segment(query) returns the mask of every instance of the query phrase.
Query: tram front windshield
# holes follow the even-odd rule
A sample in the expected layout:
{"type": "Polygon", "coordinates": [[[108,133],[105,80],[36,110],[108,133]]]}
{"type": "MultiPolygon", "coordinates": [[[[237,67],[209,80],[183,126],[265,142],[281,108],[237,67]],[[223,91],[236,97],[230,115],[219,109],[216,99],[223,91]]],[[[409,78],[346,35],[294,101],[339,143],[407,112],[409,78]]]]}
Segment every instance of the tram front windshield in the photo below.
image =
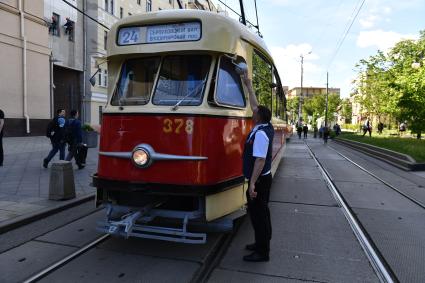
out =
{"type": "Polygon", "coordinates": [[[152,103],[156,105],[197,105],[201,104],[211,62],[211,56],[205,55],[175,55],[162,57],[162,64],[160,64],[161,58],[157,57],[151,58],[140,58],[127,60],[123,65],[120,78],[115,92],[111,101],[111,105],[143,105],[149,102],[155,78],[159,78],[153,94],[152,103]]]}

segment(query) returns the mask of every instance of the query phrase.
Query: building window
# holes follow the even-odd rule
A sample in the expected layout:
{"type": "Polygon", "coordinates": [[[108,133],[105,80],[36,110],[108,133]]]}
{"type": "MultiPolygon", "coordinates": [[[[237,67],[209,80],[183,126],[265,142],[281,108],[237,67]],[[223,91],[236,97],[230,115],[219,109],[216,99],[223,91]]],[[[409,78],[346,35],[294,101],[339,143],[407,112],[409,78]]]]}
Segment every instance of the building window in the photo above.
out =
{"type": "Polygon", "coordinates": [[[103,86],[106,87],[108,86],[108,71],[105,69],[103,72],[103,86]]]}
{"type": "Polygon", "coordinates": [[[98,85],[101,86],[102,86],[102,70],[100,69],[98,73],[98,85]]]}
{"type": "Polygon", "coordinates": [[[123,18],[124,10],[121,6],[120,8],[120,18],[122,19],[123,18]]]}
{"type": "Polygon", "coordinates": [[[146,5],[146,11],[148,12],[152,11],[152,0],[147,0],[146,5]]]}
{"type": "Polygon", "coordinates": [[[173,5],[173,0],[169,0],[169,4],[172,5],[173,5]]]}
{"type": "Polygon", "coordinates": [[[55,36],[60,36],[60,31],[58,27],[58,26],[60,22],[60,15],[53,13],[52,16],[52,22],[50,24],[49,29],[49,33],[50,33],[55,36]]]}
{"type": "Polygon", "coordinates": [[[107,40],[108,32],[106,31],[104,31],[104,48],[106,51],[107,47],[107,40]]]}
{"type": "Polygon", "coordinates": [[[137,0],[137,4],[140,5],[141,5],[141,0],[137,0]]]}
{"type": "Polygon", "coordinates": [[[128,16],[131,16],[133,14],[129,13],[128,12],[128,16]]]}
{"type": "Polygon", "coordinates": [[[113,15],[114,15],[114,0],[105,0],[104,5],[104,7],[105,11],[113,15]]]}

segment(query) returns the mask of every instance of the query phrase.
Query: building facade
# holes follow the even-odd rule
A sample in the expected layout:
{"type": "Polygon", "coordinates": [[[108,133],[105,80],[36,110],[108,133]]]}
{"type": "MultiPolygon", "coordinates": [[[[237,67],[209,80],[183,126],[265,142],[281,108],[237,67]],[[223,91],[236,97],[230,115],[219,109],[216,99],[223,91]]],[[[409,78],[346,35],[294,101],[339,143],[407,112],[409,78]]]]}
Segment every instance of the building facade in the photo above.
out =
{"type": "Polygon", "coordinates": [[[54,117],[57,109],[63,108],[68,111],[75,109],[80,111],[83,122],[93,125],[100,125],[102,110],[107,101],[107,91],[108,73],[106,59],[106,44],[109,28],[120,19],[136,14],[167,9],[201,9],[217,12],[216,8],[209,0],[67,0],[66,2],[57,0],[1,0],[0,5],[0,63],[0,108],[5,112],[6,118],[5,136],[44,135],[49,120],[54,117]]]}
{"type": "Polygon", "coordinates": [[[0,107],[5,113],[5,136],[19,136],[44,132],[46,121],[50,120],[51,110],[51,98],[49,94],[49,63],[50,53],[48,33],[48,28],[44,20],[44,0],[25,1],[21,0],[1,0],[0,5],[0,102],[0,107]]]}
{"type": "MultiPolygon", "coordinates": [[[[326,93],[326,88],[322,87],[303,87],[302,89],[302,93],[304,98],[308,98],[312,97],[316,95],[325,95],[326,93]]],[[[292,88],[288,91],[287,98],[291,98],[300,96],[301,92],[301,88],[299,87],[295,87],[293,88],[292,88]]],[[[328,88],[329,95],[330,94],[334,93],[339,95],[337,96],[340,96],[340,88],[328,88]]]]}
{"type": "Polygon", "coordinates": [[[62,108],[68,111],[73,109],[81,111],[81,103],[84,95],[83,88],[86,62],[84,57],[85,51],[85,26],[84,24],[85,18],[77,9],[84,10],[84,0],[68,0],[69,4],[62,1],[44,0],[44,16],[49,28],[48,32],[49,36],[49,48],[51,49],[50,68],[51,73],[50,82],[50,93],[52,102],[51,109],[53,109],[51,117],[55,116],[55,111],[62,108]]]}

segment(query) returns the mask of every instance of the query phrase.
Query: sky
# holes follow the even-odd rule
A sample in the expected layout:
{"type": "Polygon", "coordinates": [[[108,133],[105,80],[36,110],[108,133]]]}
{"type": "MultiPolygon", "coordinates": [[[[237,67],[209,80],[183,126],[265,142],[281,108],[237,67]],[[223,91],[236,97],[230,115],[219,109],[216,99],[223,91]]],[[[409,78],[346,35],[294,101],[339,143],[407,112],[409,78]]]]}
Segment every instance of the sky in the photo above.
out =
{"type": "MultiPolygon", "coordinates": [[[[403,39],[418,39],[420,29],[425,31],[425,0],[366,0],[351,27],[338,51],[337,47],[363,0],[257,0],[258,15],[261,34],[272,54],[283,84],[291,87],[300,86],[301,68],[301,62],[300,55],[304,55],[304,79],[303,86],[326,87],[326,72],[329,71],[329,87],[336,87],[341,89],[341,97],[349,97],[353,87],[352,82],[356,75],[355,66],[360,60],[376,54],[378,50],[387,51],[397,42],[403,39]]],[[[249,21],[256,23],[254,0],[244,0],[245,10],[249,21]]],[[[239,12],[239,0],[221,0],[226,4],[239,12]]],[[[216,0],[212,0],[216,5],[226,8],[216,0]]],[[[229,16],[236,17],[233,13],[227,9],[229,16]]]]}

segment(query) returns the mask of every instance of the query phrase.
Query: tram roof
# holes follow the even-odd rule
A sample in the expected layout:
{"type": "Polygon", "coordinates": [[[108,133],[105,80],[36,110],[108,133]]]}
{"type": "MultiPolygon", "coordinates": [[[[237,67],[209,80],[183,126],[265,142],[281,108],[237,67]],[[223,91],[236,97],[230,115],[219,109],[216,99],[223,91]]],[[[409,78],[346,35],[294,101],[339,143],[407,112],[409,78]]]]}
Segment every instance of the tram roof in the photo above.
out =
{"type": "Polygon", "coordinates": [[[237,21],[227,16],[220,14],[202,10],[184,9],[180,10],[164,10],[135,15],[126,18],[114,24],[109,32],[108,47],[108,57],[117,55],[141,53],[157,53],[175,51],[186,51],[190,50],[203,51],[211,51],[235,54],[245,54],[242,40],[251,44],[272,60],[272,58],[262,38],[237,21]],[[142,26],[178,23],[185,22],[191,22],[200,20],[202,28],[201,39],[197,41],[171,42],[150,44],[118,45],[117,42],[118,32],[121,27],[142,26]]]}

